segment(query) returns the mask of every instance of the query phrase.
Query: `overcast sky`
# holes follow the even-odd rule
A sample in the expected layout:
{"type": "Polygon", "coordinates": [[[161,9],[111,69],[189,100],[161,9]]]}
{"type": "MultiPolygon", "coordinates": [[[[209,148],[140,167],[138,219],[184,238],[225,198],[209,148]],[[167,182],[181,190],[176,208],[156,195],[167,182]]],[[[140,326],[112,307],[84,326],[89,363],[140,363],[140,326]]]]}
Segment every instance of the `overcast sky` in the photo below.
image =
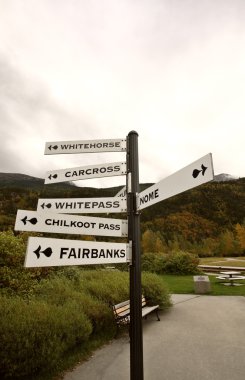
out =
{"type": "MultiPolygon", "coordinates": [[[[245,174],[245,0],[0,0],[0,117],[1,139],[0,172],[21,173],[44,178],[46,171],[125,160],[125,153],[110,153],[44,156],[45,141],[54,141],[125,138],[132,129],[139,133],[140,182],[157,182],[210,152],[213,156],[215,174],[228,173],[242,178],[245,174]]],[[[126,183],[122,176],[78,182],[80,186],[108,187],[126,183]]]]}

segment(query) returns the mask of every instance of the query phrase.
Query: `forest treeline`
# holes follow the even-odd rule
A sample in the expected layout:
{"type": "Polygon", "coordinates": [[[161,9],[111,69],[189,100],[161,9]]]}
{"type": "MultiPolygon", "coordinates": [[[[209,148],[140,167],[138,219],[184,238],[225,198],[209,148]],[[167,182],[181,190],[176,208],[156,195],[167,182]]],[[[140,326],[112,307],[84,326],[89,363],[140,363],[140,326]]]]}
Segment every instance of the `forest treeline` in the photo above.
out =
{"type": "MultiPolygon", "coordinates": [[[[165,200],[143,210],[141,216],[142,252],[168,252],[178,249],[204,256],[236,256],[245,254],[245,177],[233,181],[221,182],[211,182],[165,200]]],[[[104,189],[81,187],[77,187],[71,184],[44,185],[42,180],[33,179],[25,175],[25,180],[14,181],[13,174],[10,181],[1,179],[0,190],[0,229],[3,231],[8,229],[13,230],[17,209],[36,210],[38,198],[67,198],[102,197],[113,196],[119,191],[121,187],[113,187],[104,189]]],[[[104,216],[120,218],[126,218],[126,214],[100,214],[98,216],[104,216]]],[[[146,188],[152,184],[142,184],[141,190],[146,188]]],[[[108,240],[108,238],[97,238],[95,240],[108,240]]]]}

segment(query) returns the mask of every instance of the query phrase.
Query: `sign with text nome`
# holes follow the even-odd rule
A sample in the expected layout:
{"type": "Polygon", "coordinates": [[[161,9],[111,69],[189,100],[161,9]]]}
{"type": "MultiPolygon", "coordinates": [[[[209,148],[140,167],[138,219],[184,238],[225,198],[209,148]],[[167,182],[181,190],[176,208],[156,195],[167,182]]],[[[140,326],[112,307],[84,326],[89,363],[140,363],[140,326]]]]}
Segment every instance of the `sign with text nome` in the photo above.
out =
{"type": "Polygon", "coordinates": [[[45,155],[60,154],[72,154],[79,153],[114,152],[122,152],[126,151],[126,139],[106,139],[102,140],[93,140],[71,141],[47,142],[45,145],[45,155]]]}
{"type": "Polygon", "coordinates": [[[207,155],[194,162],[168,177],[153,185],[143,191],[139,193],[138,202],[138,209],[141,210],[147,207],[178,194],[195,187],[210,181],[213,180],[214,175],[213,171],[212,154],[207,154],[207,155]]]}
{"type": "Polygon", "coordinates": [[[59,213],[77,213],[75,214],[86,213],[90,214],[93,213],[118,213],[127,211],[127,207],[126,198],[116,197],[107,197],[103,198],[71,198],[49,199],[38,199],[37,211],[40,212],[47,211],[59,213]]]}
{"type": "Polygon", "coordinates": [[[31,231],[51,233],[76,234],[85,235],[111,236],[122,237],[127,236],[127,220],[91,217],[51,213],[39,213],[35,211],[18,210],[16,218],[15,229],[19,231],[31,231]]]}
{"type": "Polygon", "coordinates": [[[114,263],[126,263],[130,248],[128,244],[124,243],[96,242],[64,239],[57,239],[37,237],[30,237],[29,236],[25,261],[25,267],[42,267],[57,266],[80,265],[105,264],[114,263]]]}
{"type": "Polygon", "coordinates": [[[62,182],[73,181],[87,179],[112,176],[126,175],[126,162],[116,162],[114,163],[110,163],[102,164],[71,168],[63,169],[52,171],[47,171],[45,178],[45,184],[57,183],[62,182]]]}

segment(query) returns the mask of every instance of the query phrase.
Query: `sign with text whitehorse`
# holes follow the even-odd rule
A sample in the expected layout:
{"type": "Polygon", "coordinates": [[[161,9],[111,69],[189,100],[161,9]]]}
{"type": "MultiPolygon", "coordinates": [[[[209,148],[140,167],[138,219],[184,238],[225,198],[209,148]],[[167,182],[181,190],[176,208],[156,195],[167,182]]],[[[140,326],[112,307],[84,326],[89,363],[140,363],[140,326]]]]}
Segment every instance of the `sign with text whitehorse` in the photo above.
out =
{"type": "Polygon", "coordinates": [[[48,213],[45,212],[39,213],[35,211],[18,210],[16,218],[15,229],[19,231],[31,231],[51,233],[76,234],[85,235],[111,236],[122,237],[127,236],[127,220],[91,217],[83,216],[57,214],[52,212],[48,213]]]}
{"type": "Polygon", "coordinates": [[[93,140],[71,141],[47,142],[45,146],[45,155],[60,154],[67,154],[84,153],[107,152],[122,152],[126,151],[126,139],[106,139],[102,140],[93,140]]]}
{"type": "Polygon", "coordinates": [[[113,176],[126,175],[126,162],[116,162],[114,163],[108,163],[95,165],[63,169],[54,171],[47,171],[45,178],[45,184],[48,184],[62,182],[72,181],[95,178],[113,176]]]}
{"type": "Polygon", "coordinates": [[[187,166],[177,172],[146,189],[139,194],[138,201],[138,209],[140,210],[185,191],[210,181],[213,180],[214,175],[213,171],[212,154],[207,154],[207,155],[187,166]]]}
{"type": "Polygon", "coordinates": [[[24,267],[41,267],[58,266],[81,265],[105,264],[114,263],[126,263],[130,248],[128,244],[124,243],[97,242],[73,240],[36,237],[29,237],[24,267]]]}
{"type": "Polygon", "coordinates": [[[37,211],[41,212],[48,211],[59,213],[78,213],[76,214],[85,213],[118,213],[127,211],[127,205],[126,198],[117,197],[107,197],[103,198],[71,198],[49,199],[38,199],[37,211]]]}

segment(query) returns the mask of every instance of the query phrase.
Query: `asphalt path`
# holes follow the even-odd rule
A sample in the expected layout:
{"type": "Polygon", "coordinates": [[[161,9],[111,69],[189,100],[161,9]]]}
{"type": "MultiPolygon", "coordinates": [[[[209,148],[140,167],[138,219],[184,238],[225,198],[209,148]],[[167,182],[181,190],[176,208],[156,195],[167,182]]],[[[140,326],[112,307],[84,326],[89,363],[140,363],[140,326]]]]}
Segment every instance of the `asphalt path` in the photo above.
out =
{"type": "MultiPolygon", "coordinates": [[[[166,311],[160,312],[161,322],[157,321],[154,312],[147,320],[143,320],[144,380],[245,380],[245,297],[238,296],[172,295],[173,307],[166,311]]],[[[71,372],[66,373],[62,380],[138,380],[130,378],[130,346],[128,337],[124,336],[116,340],[96,351],[89,360],[78,366],[71,372]]]]}

